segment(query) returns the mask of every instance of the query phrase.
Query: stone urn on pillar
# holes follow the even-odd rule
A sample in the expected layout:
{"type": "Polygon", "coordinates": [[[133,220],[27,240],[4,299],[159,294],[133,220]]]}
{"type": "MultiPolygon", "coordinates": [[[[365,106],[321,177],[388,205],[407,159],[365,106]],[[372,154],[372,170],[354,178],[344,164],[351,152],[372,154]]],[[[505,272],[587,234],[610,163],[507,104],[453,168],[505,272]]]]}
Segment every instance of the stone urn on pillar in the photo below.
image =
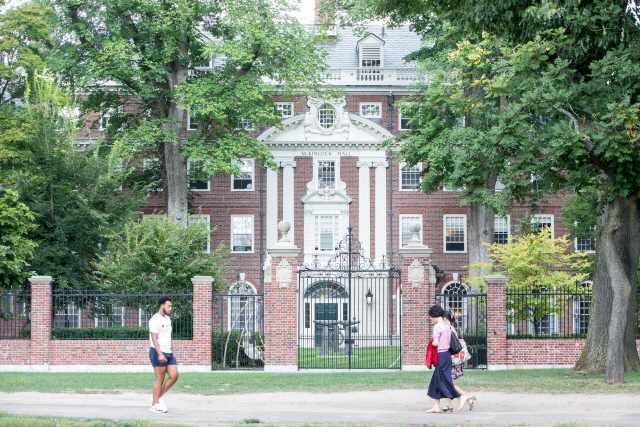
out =
{"type": "Polygon", "coordinates": [[[435,281],[430,279],[430,256],[433,250],[421,242],[419,235],[422,225],[418,223],[412,223],[409,227],[412,237],[408,244],[398,250],[402,261],[402,370],[412,371],[427,370],[424,359],[427,344],[431,335],[432,325],[428,316],[428,309],[435,301],[435,281]]]}

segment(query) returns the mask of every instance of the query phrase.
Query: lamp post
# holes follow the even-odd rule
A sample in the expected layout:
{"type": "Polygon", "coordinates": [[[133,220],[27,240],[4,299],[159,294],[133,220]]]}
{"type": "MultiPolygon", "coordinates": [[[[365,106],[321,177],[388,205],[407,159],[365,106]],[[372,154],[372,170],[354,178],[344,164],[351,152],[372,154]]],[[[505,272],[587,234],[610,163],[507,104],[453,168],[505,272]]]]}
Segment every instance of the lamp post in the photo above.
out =
{"type": "Polygon", "coordinates": [[[373,297],[373,293],[372,295],[371,289],[369,289],[365,296],[366,297],[367,305],[371,305],[372,303],[373,297]]]}

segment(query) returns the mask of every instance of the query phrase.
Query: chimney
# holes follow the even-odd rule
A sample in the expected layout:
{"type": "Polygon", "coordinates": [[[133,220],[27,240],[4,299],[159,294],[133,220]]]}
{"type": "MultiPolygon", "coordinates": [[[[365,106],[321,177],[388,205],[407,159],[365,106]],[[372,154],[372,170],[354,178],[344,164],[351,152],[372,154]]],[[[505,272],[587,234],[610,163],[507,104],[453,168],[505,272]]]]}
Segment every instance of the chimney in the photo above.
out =
{"type": "Polygon", "coordinates": [[[322,13],[321,14],[320,9],[322,6],[323,0],[315,0],[315,19],[314,23],[317,25],[318,24],[325,24],[329,22],[327,10],[322,13]]]}

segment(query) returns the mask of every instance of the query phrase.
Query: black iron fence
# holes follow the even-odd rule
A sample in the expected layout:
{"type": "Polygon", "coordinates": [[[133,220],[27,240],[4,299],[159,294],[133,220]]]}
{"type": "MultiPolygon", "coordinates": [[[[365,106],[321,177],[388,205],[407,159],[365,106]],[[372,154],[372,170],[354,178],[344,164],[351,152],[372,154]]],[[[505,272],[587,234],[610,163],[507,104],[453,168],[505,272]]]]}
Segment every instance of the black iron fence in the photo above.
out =
{"type": "Polygon", "coordinates": [[[16,290],[0,290],[0,339],[29,339],[31,336],[27,333],[30,327],[31,296],[30,291],[16,290]]]}
{"type": "Polygon", "coordinates": [[[246,293],[250,288],[245,287],[238,293],[223,295],[213,295],[212,308],[212,370],[260,370],[264,368],[264,354],[265,350],[264,339],[264,299],[262,295],[246,293]]]}
{"type": "Polygon", "coordinates": [[[193,294],[180,291],[170,291],[159,293],[137,293],[115,292],[111,290],[59,288],[52,291],[52,329],[51,338],[55,340],[140,340],[149,339],[148,322],[158,310],[158,299],[164,295],[172,299],[172,312],[170,316],[172,324],[172,339],[192,340],[193,332],[193,294]]]}
{"type": "Polygon", "coordinates": [[[589,285],[579,284],[569,288],[549,290],[543,289],[535,289],[528,292],[522,291],[507,291],[506,296],[507,324],[507,338],[586,338],[590,318],[591,304],[591,289],[589,285]]]}
{"type": "Polygon", "coordinates": [[[464,365],[465,369],[487,369],[487,344],[486,311],[487,295],[476,293],[445,293],[435,295],[436,303],[452,313],[456,319],[455,327],[459,337],[464,339],[471,357],[464,365]]]}

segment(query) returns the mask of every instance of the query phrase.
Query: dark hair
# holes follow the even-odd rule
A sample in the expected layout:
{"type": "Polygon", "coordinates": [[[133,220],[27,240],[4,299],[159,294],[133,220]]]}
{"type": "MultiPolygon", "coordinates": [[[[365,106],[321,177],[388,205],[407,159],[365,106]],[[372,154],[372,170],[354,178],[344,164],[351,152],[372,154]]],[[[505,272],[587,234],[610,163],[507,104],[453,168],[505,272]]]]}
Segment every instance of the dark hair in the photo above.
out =
{"type": "Polygon", "coordinates": [[[455,324],[456,320],[455,316],[449,311],[445,311],[443,317],[448,320],[452,325],[455,324]]]}
{"type": "Polygon", "coordinates": [[[166,296],[164,296],[159,298],[158,303],[159,307],[166,303],[167,302],[171,302],[171,298],[166,296]]]}
{"type": "Polygon", "coordinates": [[[442,307],[438,305],[432,305],[428,311],[428,315],[433,318],[441,317],[444,315],[444,311],[442,307]]]}

